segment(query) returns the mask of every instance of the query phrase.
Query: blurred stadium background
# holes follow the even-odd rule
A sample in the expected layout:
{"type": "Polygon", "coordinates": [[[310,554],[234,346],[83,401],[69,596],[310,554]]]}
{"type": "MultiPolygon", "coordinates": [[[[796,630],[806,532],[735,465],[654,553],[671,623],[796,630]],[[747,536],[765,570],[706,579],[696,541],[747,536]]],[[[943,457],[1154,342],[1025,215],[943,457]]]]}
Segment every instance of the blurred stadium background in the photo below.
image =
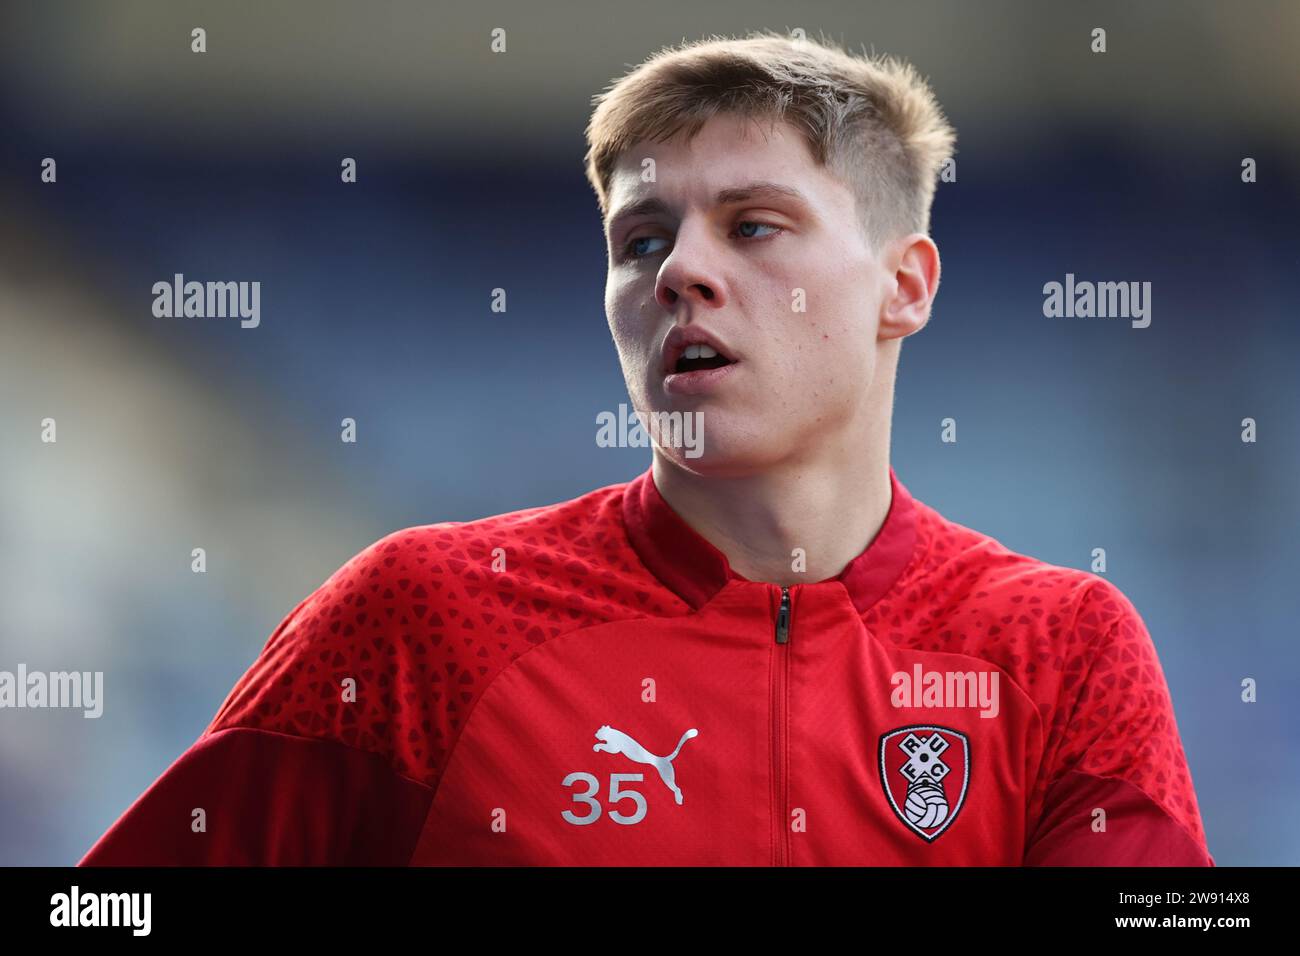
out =
{"type": "Polygon", "coordinates": [[[945,268],[933,321],[902,350],[893,435],[894,467],[913,493],[951,518],[1052,563],[1087,569],[1094,546],[1107,548],[1110,577],[1142,612],[1162,656],[1214,857],[1222,865],[1300,863],[1298,702],[1300,315],[1296,314],[1300,210],[1300,5],[1288,2],[1098,4],[763,2],[740,3],[5,3],[0,24],[0,669],[104,671],[106,703],[98,721],[74,711],[0,710],[0,864],[70,865],[198,735],[283,616],[350,556],[392,529],[546,504],[635,476],[649,452],[597,448],[595,416],[627,399],[603,314],[604,248],[597,208],[580,168],[591,95],[662,45],[709,34],[795,28],[910,59],[929,77],[959,135],[957,183],[940,185],[932,223],[945,268]],[[1153,324],[1042,317],[1042,285],[1065,276],[1153,282],[1153,324]],[[179,272],[196,279],[262,281],[261,322],[153,318],[151,284],[179,272]],[[939,420],[958,417],[960,442],[940,444],[939,420]],[[338,182],[342,157],[358,158],[359,183],[338,182]],[[1259,703],[1240,703],[1242,678],[1259,680],[1259,703]],[[358,444],[338,441],[344,416],[358,420],[358,444]],[[58,184],[40,183],[42,158],[57,158],[58,184]],[[1108,53],[1088,51],[1094,26],[1107,28],[1108,53]],[[1259,421],[1258,444],[1238,440],[1245,416],[1259,421]],[[207,548],[208,573],[190,572],[191,548],[207,548]],[[39,442],[44,417],[58,420],[58,444],[39,442]],[[207,54],[189,52],[194,26],[207,29],[207,54]],[[492,28],[507,30],[507,53],[489,53],[492,28]],[[508,313],[488,309],[495,286],[509,292],[508,313]],[[1259,182],[1240,182],[1245,156],[1258,161],[1259,182]]]}

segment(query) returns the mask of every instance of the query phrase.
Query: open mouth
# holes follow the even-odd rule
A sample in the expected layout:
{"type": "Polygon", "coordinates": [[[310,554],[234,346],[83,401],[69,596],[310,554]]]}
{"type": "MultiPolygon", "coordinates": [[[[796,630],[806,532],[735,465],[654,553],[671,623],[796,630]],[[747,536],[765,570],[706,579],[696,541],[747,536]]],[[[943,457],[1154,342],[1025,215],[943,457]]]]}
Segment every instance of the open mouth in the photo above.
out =
{"type": "Polygon", "coordinates": [[[694,344],[686,347],[674,366],[674,373],[687,373],[697,371],[720,368],[727,365],[732,364],[732,360],[719,353],[710,346],[702,344],[694,344]]]}

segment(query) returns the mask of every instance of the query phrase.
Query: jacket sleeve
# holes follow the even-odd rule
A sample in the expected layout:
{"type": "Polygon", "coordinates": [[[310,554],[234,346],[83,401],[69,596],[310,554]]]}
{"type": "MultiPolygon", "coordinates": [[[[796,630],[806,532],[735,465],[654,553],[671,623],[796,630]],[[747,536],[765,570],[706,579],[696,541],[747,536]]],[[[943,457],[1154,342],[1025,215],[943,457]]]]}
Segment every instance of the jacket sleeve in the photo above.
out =
{"type": "Polygon", "coordinates": [[[1064,690],[1039,775],[1024,863],[1028,865],[1136,866],[1214,866],[1206,842],[1191,777],[1176,724],[1171,697],[1148,630],[1132,604],[1111,583],[1103,581],[1090,592],[1075,621],[1080,633],[1095,635],[1077,668],[1063,675],[1064,690]]]}
{"type": "Polygon", "coordinates": [[[404,560],[398,532],[371,545],[343,566],[284,618],[202,735],[136,800],[79,862],[83,865],[406,865],[413,852],[433,798],[434,757],[419,731],[432,718],[430,694],[394,693],[399,682],[414,689],[416,670],[401,634],[409,630],[414,614],[428,611],[412,566],[404,560]]]}
{"type": "Polygon", "coordinates": [[[396,774],[380,756],[333,741],[306,738],[251,728],[234,728],[207,733],[184,752],[125,812],[80,861],[79,866],[312,865],[406,865],[418,839],[433,793],[428,787],[396,774]]]}

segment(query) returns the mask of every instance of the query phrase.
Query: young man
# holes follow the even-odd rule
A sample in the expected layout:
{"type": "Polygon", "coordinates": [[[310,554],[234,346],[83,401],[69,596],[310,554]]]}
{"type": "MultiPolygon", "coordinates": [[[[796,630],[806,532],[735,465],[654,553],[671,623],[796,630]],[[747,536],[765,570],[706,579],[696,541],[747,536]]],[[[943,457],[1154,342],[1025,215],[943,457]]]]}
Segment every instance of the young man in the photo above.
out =
{"type": "Polygon", "coordinates": [[[937,175],[956,139],[926,85],[909,66],[761,33],[664,50],[600,95],[589,129],[588,172],[605,219],[609,255],[606,311],[632,401],[640,412],[700,415],[702,455],[663,440],[642,476],[563,503],[474,521],[405,528],[363,550],[287,615],[201,737],[122,817],[84,858],[84,864],[799,865],[1212,864],[1164,678],[1142,618],[1106,579],[1019,555],[913,499],[889,465],[892,393],[901,340],[926,325],[940,277],[939,253],[926,232],[937,175]]]}

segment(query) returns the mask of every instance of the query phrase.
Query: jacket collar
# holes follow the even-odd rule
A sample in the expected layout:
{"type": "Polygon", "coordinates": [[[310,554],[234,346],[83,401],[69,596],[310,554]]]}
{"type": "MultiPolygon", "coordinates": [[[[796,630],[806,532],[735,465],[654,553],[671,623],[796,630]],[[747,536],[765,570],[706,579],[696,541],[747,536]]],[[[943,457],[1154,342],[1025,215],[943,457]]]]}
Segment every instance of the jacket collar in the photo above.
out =
{"type": "MultiPolygon", "coordinates": [[[[630,543],[644,564],[659,580],[697,611],[731,580],[747,580],[731,569],[725,555],[686,523],[662,497],[654,482],[651,468],[626,485],[622,501],[623,520],[630,543]]],[[[884,523],[872,542],[832,580],[842,582],[859,614],[865,612],[891,589],[911,560],[916,544],[916,509],[911,495],[897,478],[891,464],[889,474],[893,499],[884,523]]]]}

